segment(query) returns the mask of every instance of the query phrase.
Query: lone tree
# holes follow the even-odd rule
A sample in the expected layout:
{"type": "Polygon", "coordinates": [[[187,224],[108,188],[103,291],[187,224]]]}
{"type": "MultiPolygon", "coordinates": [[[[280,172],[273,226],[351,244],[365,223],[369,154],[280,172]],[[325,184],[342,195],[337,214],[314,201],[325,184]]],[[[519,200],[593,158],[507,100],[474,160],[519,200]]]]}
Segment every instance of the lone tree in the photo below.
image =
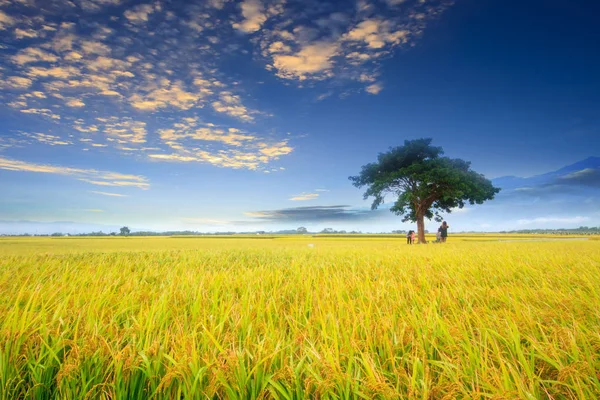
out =
{"type": "Polygon", "coordinates": [[[123,226],[125,227],[120,228],[120,235],[123,236],[128,236],[130,234],[130,230],[127,226],[123,226]]]}
{"type": "Polygon", "coordinates": [[[377,209],[384,201],[386,195],[391,195],[397,198],[390,210],[403,218],[403,222],[411,221],[417,223],[419,243],[425,243],[424,218],[433,219],[439,222],[443,219],[439,213],[451,213],[452,209],[463,208],[466,201],[470,204],[481,204],[485,201],[493,199],[500,189],[494,187],[491,182],[482,175],[470,169],[470,162],[443,157],[443,148],[431,146],[432,139],[428,139],[406,140],[403,146],[392,148],[387,152],[379,154],[377,161],[363,166],[359,175],[349,177],[355,187],[367,187],[364,198],[374,197],[371,209],[377,209]]]}

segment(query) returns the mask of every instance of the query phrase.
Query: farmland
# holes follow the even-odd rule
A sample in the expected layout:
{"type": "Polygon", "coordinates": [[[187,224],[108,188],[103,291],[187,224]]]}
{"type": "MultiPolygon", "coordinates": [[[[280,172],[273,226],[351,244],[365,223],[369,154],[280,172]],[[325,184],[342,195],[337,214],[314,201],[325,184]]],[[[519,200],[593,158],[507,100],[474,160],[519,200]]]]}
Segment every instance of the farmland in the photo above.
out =
{"type": "Polygon", "coordinates": [[[375,237],[351,238],[321,237],[225,238],[0,238],[0,399],[83,399],[263,398],[286,399],[319,398],[499,399],[526,398],[585,399],[600,396],[600,240],[549,240],[543,236],[452,236],[447,244],[407,246],[403,238],[375,237]]]}

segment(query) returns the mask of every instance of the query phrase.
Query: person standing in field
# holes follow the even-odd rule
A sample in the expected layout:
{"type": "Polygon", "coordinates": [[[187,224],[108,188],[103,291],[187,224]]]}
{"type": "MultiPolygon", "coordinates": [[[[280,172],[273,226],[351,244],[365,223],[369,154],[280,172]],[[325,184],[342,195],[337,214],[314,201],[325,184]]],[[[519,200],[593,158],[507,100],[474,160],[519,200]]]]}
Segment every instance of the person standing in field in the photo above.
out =
{"type": "Polygon", "coordinates": [[[414,244],[415,243],[415,239],[416,235],[415,231],[411,231],[411,244],[414,244]]]}
{"type": "Polygon", "coordinates": [[[442,221],[444,222],[442,224],[438,230],[440,236],[441,242],[446,242],[448,234],[448,231],[449,225],[447,225],[446,221],[442,221]]]}
{"type": "Polygon", "coordinates": [[[407,244],[412,244],[412,235],[413,231],[411,230],[409,230],[406,236],[407,238],[407,244]]]}

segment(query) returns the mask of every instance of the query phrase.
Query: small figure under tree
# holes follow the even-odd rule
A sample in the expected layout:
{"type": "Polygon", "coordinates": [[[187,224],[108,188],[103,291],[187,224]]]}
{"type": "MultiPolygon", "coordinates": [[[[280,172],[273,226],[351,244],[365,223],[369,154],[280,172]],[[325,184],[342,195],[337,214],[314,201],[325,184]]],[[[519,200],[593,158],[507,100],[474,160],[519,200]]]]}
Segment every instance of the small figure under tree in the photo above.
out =
{"type": "Polygon", "coordinates": [[[403,222],[411,221],[417,223],[419,243],[425,243],[424,218],[434,219],[438,222],[442,220],[440,213],[451,213],[452,209],[463,208],[466,201],[470,204],[481,204],[485,201],[493,199],[500,189],[494,187],[491,182],[482,175],[470,169],[470,163],[461,159],[453,159],[446,157],[441,157],[444,153],[442,148],[431,146],[432,139],[406,140],[403,146],[392,148],[387,152],[379,154],[377,161],[363,166],[359,175],[349,177],[355,187],[361,188],[367,186],[364,198],[374,197],[371,209],[377,209],[384,201],[386,195],[392,195],[397,198],[390,210],[403,218],[403,222]]]}

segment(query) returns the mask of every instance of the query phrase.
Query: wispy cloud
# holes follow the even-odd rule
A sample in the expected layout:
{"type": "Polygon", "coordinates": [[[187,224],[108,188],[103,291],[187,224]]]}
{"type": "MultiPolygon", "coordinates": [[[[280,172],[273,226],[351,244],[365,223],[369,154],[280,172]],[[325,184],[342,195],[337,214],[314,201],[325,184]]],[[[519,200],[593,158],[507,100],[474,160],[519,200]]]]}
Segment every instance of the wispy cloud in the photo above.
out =
{"type": "Polygon", "coordinates": [[[92,193],[105,196],[114,197],[128,197],[127,195],[115,193],[106,192],[98,191],[90,191],[88,192],[92,193]]]}
{"type": "Polygon", "coordinates": [[[160,137],[164,144],[171,149],[171,153],[149,153],[147,157],[157,160],[183,162],[195,162],[206,163],[221,167],[241,168],[253,170],[260,169],[279,157],[291,153],[293,149],[286,140],[274,142],[266,140],[257,135],[235,128],[222,129],[211,124],[202,123],[198,118],[186,118],[174,124],[171,128],[158,130],[160,137]]]}
{"type": "Polygon", "coordinates": [[[306,201],[318,199],[319,195],[318,193],[302,193],[304,194],[296,195],[295,195],[288,200],[295,201],[306,201]]]}
{"type": "Polygon", "coordinates": [[[0,169],[14,171],[43,173],[70,176],[92,184],[104,186],[128,186],[146,189],[150,186],[147,179],[142,176],[90,169],[84,169],[33,163],[0,157],[0,169]]]}
{"type": "Polygon", "coordinates": [[[39,133],[32,133],[22,132],[21,135],[28,138],[32,139],[40,143],[46,144],[51,146],[64,145],[71,145],[74,143],[69,140],[63,140],[61,137],[54,135],[39,133]]]}

